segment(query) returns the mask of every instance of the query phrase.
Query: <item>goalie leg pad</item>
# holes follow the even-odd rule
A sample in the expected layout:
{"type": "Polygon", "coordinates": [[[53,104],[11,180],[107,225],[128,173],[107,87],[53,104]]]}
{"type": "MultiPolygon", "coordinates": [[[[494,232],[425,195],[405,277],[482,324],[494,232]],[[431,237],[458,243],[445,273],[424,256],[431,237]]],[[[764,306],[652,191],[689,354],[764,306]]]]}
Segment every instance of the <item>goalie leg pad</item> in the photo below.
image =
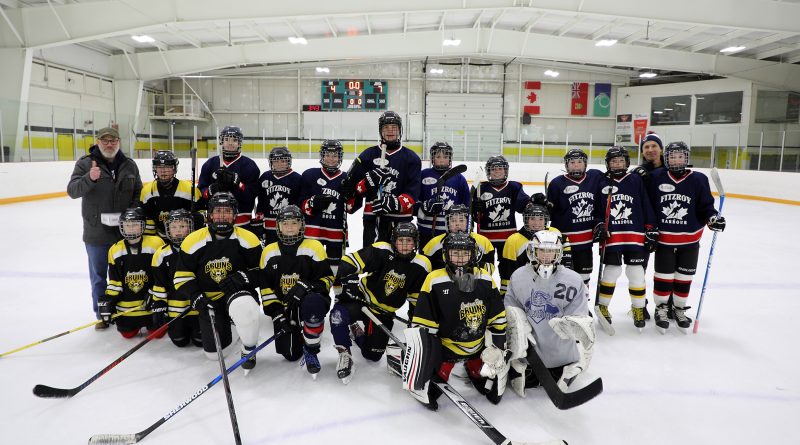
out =
{"type": "Polygon", "coordinates": [[[506,319],[507,323],[506,332],[506,348],[511,351],[511,359],[526,358],[528,343],[527,337],[533,331],[529,322],[528,323],[527,315],[523,309],[515,306],[506,306],[506,319]]]}
{"type": "Polygon", "coordinates": [[[402,374],[402,384],[403,388],[412,392],[424,391],[427,398],[427,384],[442,362],[441,355],[441,343],[437,336],[429,333],[427,329],[416,327],[404,329],[404,333],[407,343],[405,349],[405,355],[403,359],[402,374]]]}
{"type": "Polygon", "coordinates": [[[402,365],[403,349],[392,341],[386,346],[386,351],[387,369],[393,374],[399,377],[402,377],[402,365]]]}

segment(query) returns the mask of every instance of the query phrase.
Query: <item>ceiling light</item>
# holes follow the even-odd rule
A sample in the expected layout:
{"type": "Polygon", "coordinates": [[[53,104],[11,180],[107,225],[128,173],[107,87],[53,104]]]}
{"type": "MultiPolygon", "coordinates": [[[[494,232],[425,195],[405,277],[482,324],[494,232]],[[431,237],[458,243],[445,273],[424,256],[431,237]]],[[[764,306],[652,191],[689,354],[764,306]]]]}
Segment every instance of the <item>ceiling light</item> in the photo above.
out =
{"type": "Polygon", "coordinates": [[[289,42],[293,44],[298,44],[305,45],[308,43],[306,39],[302,37],[288,37],[289,42]]]}
{"type": "Polygon", "coordinates": [[[654,72],[653,72],[647,71],[649,72],[643,72],[639,74],[639,77],[642,78],[653,78],[657,76],[658,75],[654,72]]]}
{"type": "Polygon", "coordinates": [[[545,77],[546,76],[553,77],[553,78],[558,77],[560,73],[549,69],[544,72],[545,77]]]}
{"type": "Polygon", "coordinates": [[[719,51],[726,54],[730,54],[738,52],[743,50],[747,48],[744,46],[732,46],[724,48],[719,51]]]}
{"type": "Polygon", "coordinates": [[[663,114],[663,112],[661,111],[653,111],[653,114],[663,114]]]}
{"type": "Polygon", "coordinates": [[[664,111],[673,111],[673,109],[671,108],[664,108],[664,111]]]}
{"type": "Polygon", "coordinates": [[[439,68],[430,68],[429,71],[429,73],[434,74],[443,74],[444,72],[444,70],[439,68]]]}
{"type": "Polygon", "coordinates": [[[443,46],[458,46],[461,44],[461,40],[459,39],[444,39],[442,43],[443,46]]]}
{"type": "Polygon", "coordinates": [[[683,103],[675,103],[676,106],[684,106],[687,104],[683,103]]]}
{"type": "Polygon", "coordinates": [[[595,46],[600,47],[609,47],[614,45],[618,42],[617,41],[616,39],[602,39],[604,40],[600,40],[595,43],[595,46]]]}
{"type": "Polygon", "coordinates": [[[703,97],[696,97],[697,100],[702,100],[705,98],[703,97]]]}
{"type": "Polygon", "coordinates": [[[316,67],[316,72],[319,73],[329,73],[330,71],[331,70],[327,67],[316,67]]]}
{"type": "Polygon", "coordinates": [[[140,43],[151,43],[156,42],[154,41],[156,40],[149,36],[145,35],[135,35],[131,36],[131,38],[136,41],[140,43]]]}

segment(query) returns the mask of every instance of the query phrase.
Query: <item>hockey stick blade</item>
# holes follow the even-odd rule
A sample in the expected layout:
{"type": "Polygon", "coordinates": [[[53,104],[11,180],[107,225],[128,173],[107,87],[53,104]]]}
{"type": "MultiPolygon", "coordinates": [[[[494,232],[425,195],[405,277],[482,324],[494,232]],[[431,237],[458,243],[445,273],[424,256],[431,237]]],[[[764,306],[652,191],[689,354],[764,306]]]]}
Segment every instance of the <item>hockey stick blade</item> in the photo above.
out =
{"type": "Polygon", "coordinates": [[[533,346],[536,342],[529,336],[532,353],[528,355],[529,364],[540,383],[551,400],[556,407],[561,410],[567,410],[583,404],[597,396],[603,391],[603,385],[601,377],[596,379],[588,385],[575,391],[567,393],[561,390],[533,346]]]}
{"type": "Polygon", "coordinates": [[[720,196],[723,197],[725,196],[725,192],[723,187],[721,181],[718,171],[716,168],[712,168],[710,172],[711,178],[720,196]]]}
{"type": "Polygon", "coordinates": [[[464,163],[456,166],[449,169],[442,174],[437,181],[436,188],[440,189],[443,184],[450,179],[458,174],[462,174],[467,171],[467,167],[464,163]]]}

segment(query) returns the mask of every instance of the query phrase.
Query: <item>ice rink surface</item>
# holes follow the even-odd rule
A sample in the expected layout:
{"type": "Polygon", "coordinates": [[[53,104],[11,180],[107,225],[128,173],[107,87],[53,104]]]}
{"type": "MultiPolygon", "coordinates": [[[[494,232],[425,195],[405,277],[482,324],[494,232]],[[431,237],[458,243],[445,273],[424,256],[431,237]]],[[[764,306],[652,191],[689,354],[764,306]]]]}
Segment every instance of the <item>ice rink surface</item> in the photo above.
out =
{"type": "MultiPolygon", "coordinates": [[[[601,375],[606,391],[585,405],[566,411],[557,411],[541,389],[530,390],[524,400],[508,389],[501,403],[495,407],[462,380],[452,379],[454,386],[505,435],[515,440],[536,441],[561,438],[573,445],[604,444],[798,444],[800,439],[794,422],[800,410],[800,369],[795,318],[800,312],[800,239],[797,235],[800,207],[728,198],[724,207],[729,229],[719,235],[698,335],[683,335],[673,324],[665,336],[658,334],[651,321],[641,335],[633,328],[625,276],[621,276],[611,308],[617,335],[611,338],[598,330],[598,342],[589,372],[576,386],[601,375]]],[[[166,337],[145,346],[72,399],[38,399],[30,390],[38,383],[67,388],[78,386],[144,338],[124,339],[113,328],[101,333],[88,328],[0,359],[2,444],[82,444],[97,433],[134,433],[147,428],[219,374],[218,363],[207,359],[198,348],[175,348],[166,337]]],[[[443,396],[437,413],[426,410],[401,389],[399,379],[388,374],[384,362],[368,363],[354,350],[356,365],[353,381],[345,387],[335,376],[336,354],[326,325],[320,358],[323,369],[315,382],[299,364],[286,362],[270,345],[258,354],[258,365],[246,378],[239,369],[229,377],[244,444],[488,444],[492,442],[443,396]]],[[[81,239],[80,200],[62,198],[0,207],[0,354],[92,321],[86,254],[81,239]]],[[[222,385],[218,384],[143,440],[142,444],[219,444],[234,443],[222,385]]],[[[694,319],[712,234],[705,231],[688,312],[694,319]]],[[[350,216],[352,248],[361,247],[361,224],[359,218],[350,216]]],[[[272,336],[272,323],[263,317],[261,340],[272,336]]],[[[652,312],[652,264],[648,272],[648,296],[652,312]]],[[[229,365],[239,358],[237,353],[229,355],[229,365]]]]}

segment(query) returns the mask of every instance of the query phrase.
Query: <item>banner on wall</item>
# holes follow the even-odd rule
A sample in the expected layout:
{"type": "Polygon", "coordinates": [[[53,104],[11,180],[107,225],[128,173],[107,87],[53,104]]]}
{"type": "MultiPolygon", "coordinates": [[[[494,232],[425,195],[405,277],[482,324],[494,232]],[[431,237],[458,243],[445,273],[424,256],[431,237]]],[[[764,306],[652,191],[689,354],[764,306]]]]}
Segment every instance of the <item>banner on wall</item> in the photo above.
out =
{"type": "Polygon", "coordinates": [[[632,137],[632,124],[633,118],[632,114],[619,114],[616,116],[615,139],[615,145],[621,145],[630,144],[632,137]]]}
{"type": "Polygon", "coordinates": [[[635,114],[633,120],[634,138],[634,142],[638,145],[645,136],[647,130],[649,114],[635,114]]]}
{"type": "Polygon", "coordinates": [[[607,83],[596,83],[594,86],[594,104],[593,115],[597,117],[609,117],[611,109],[611,100],[610,96],[611,92],[611,84],[607,83]]]}
{"type": "Polygon", "coordinates": [[[588,101],[588,83],[582,82],[572,82],[571,107],[571,115],[587,115],[588,101]]]}
{"type": "Polygon", "coordinates": [[[538,93],[541,88],[541,81],[525,81],[524,86],[523,113],[531,115],[540,115],[540,107],[538,104],[538,93]]]}

